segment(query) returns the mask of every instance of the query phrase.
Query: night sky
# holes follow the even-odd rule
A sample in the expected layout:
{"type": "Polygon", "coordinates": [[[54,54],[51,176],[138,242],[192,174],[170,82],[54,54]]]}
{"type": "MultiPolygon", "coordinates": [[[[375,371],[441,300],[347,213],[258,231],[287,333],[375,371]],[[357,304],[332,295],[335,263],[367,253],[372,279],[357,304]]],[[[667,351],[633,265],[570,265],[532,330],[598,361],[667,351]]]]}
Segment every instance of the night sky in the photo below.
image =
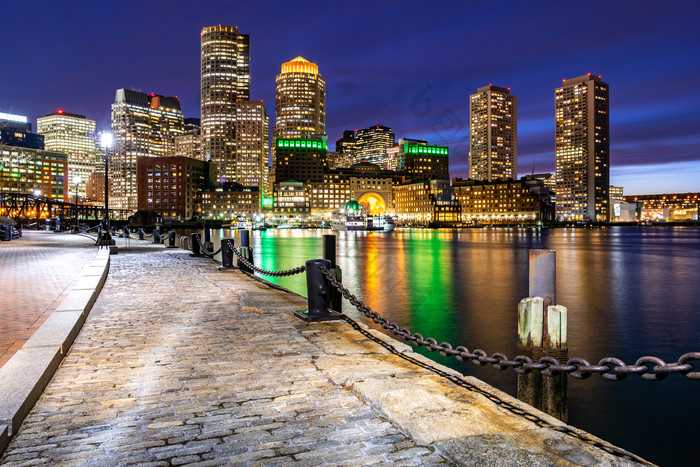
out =
{"type": "Polygon", "coordinates": [[[419,138],[450,146],[452,176],[468,176],[468,96],[486,84],[507,87],[518,97],[519,174],[554,170],[554,90],[564,80],[593,72],[610,85],[611,113],[611,184],[624,186],[626,194],[700,191],[700,35],[697,31],[700,2],[597,1],[577,2],[362,2],[120,1],[22,1],[0,1],[0,111],[28,116],[36,129],[36,119],[60,108],[96,120],[99,127],[108,127],[110,106],[119,87],[180,97],[185,117],[199,117],[199,78],[200,30],[205,26],[220,24],[234,26],[251,37],[251,99],[263,99],[272,124],[274,120],[274,82],[282,63],[300,55],[317,64],[327,83],[327,123],[330,149],[344,129],[362,129],[378,123],[392,127],[397,137],[419,138]]]}

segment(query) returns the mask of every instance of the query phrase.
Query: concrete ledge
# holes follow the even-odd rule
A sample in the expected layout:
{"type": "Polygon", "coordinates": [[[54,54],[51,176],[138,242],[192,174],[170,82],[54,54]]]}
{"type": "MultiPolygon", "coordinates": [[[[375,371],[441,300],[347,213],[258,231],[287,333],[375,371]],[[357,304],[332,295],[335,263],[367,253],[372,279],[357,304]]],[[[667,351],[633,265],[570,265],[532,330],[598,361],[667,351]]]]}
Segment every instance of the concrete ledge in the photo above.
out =
{"type": "Polygon", "coordinates": [[[16,433],[24,419],[31,410],[62,360],[62,355],[58,347],[43,347],[19,350],[0,370],[0,424],[6,424],[9,428],[9,435],[16,433]]]}
{"type": "Polygon", "coordinates": [[[61,312],[68,311],[79,311],[87,314],[91,308],[95,300],[100,291],[92,289],[94,290],[77,290],[69,293],[65,299],[59,305],[56,310],[61,312]]]}
{"type": "Polygon", "coordinates": [[[50,315],[42,325],[30,338],[22,348],[47,347],[59,347],[62,355],[65,355],[75,339],[85,320],[85,314],[80,311],[68,311],[64,312],[56,312],[50,315]]]}

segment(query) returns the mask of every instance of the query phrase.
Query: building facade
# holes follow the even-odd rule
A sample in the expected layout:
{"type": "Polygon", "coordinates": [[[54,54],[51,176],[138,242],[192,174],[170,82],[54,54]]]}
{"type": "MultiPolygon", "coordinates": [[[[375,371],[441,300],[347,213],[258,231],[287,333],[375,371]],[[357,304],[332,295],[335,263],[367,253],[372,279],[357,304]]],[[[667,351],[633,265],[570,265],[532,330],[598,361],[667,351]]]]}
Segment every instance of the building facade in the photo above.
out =
{"type": "Polygon", "coordinates": [[[275,184],[291,180],[306,183],[323,181],[324,174],[327,169],[327,142],[324,136],[301,138],[281,138],[275,139],[277,158],[275,172],[275,184]]]}
{"type": "Polygon", "coordinates": [[[517,97],[510,93],[510,88],[503,88],[490,85],[478,89],[476,94],[470,95],[470,178],[474,180],[485,180],[517,179],[517,97]]]}
{"type": "Polygon", "coordinates": [[[246,186],[256,186],[263,192],[268,182],[269,166],[269,120],[262,101],[239,101],[235,103],[236,113],[236,121],[235,144],[236,151],[234,164],[233,181],[246,186]]]}
{"type": "Polygon", "coordinates": [[[378,125],[365,129],[357,130],[355,144],[355,163],[364,162],[369,162],[387,168],[387,149],[393,147],[396,143],[394,134],[390,128],[382,125],[378,125]]]}
{"type": "Polygon", "coordinates": [[[139,157],[164,157],[173,156],[175,152],[174,138],[184,133],[184,120],[177,97],[169,97],[153,94],[149,95],[128,89],[121,89],[116,92],[115,101],[112,105],[111,119],[114,138],[114,149],[109,161],[110,207],[116,209],[137,210],[137,161],[139,157]]]}
{"type": "Polygon", "coordinates": [[[68,191],[68,163],[66,154],[57,152],[11,146],[0,146],[0,193],[34,194],[59,201],[69,202],[68,191]]]}
{"type": "Polygon", "coordinates": [[[239,217],[244,217],[247,219],[252,219],[261,212],[261,204],[262,194],[259,187],[248,187],[235,183],[227,183],[221,185],[206,187],[202,193],[202,207],[203,217],[213,219],[228,221],[232,221],[239,217]]]}
{"type": "Polygon", "coordinates": [[[236,101],[250,100],[250,35],[240,34],[237,27],[223,26],[204,27],[201,33],[201,133],[202,138],[201,149],[204,159],[213,161],[217,167],[217,180],[222,181],[235,181],[236,161],[236,101]]]}
{"type": "Polygon", "coordinates": [[[36,149],[41,150],[45,149],[44,144],[44,136],[36,133],[32,133],[32,126],[26,116],[17,115],[0,112],[0,145],[7,146],[21,147],[29,149],[36,149]]]}
{"type": "Polygon", "coordinates": [[[400,139],[396,165],[398,170],[405,173],[408,178],[414,181],[436,179],[449,180],[449,149],[445,146],[429,145],[426,141],[409,139],[400,139]]]}
{"type": "Polygon", "coordinates": [[[157,213],[165,220],[183,221],[195,219],[201,217],[201,194],[204,187],[214,184],[215,168],[211,163],[195,159],[182,157],[138,157],[138,211],[153,211],[157,213]]]}
{"type": "Polygon", "coordinates": [[[609,220],[610,151],[609,132],[609,86],[601,80],[601,76],[587,75],[563,81],[563,85],[555,90],[555,164],[556,186],[556,211],[557,219],[563,221],[594,222],[605,222],[609,220]]]}
{"type": "Polygon", "coordinates": [[[57,151],[66,154],[68,163],[68,181],[70,195],[74,200],[76,195],[81,199],[85,200],[87,196],[86,190],[89,177],[99,168],[101,160],[96,138],[96,125],[94,120],[88,119],[82,115],[69,113],[59,110],[37,120],[37,133],[44,135],[44,145],[46,150],[57,151]]]}
{"type": "Polygon", "coordinates": [[[687,221],[696,221],[700,220],[700,193],[694,192],[689,193],[656,194],[624,196],[624,202],[639,204],[639,219],[646,221],[652,221],[665,222],[672,221],[676,222],[687,221]]]}
{"type": "Polygon", "coordinates": [[[447,227],[461,225],[461,208],[459,202],[452,189],[449,180],[428,180],[419,182],[401,185],[394,187],[394,207],[398,225],[414,226],[447,227]]]}
{"type": "Polygon", "coordinates": [[[551,193],[542,180],[523,178],[519,180],[509,180],[485,181],[454,179],[453,184],[454,192],[461,205],[461,218],[464,223],[474,225],[534,225],[544,222],[550,222],[554,220],[554,206],[551,202],[551,193]]]}
{"type": "Polygon", "coordinates": [[[174,148],[175,156],[180,157],[187,157],[199,160],[205,160],[201,150],[201,133],[199,129],[186,130],[182,135],[174,137],[174,148]]]}
{"type": "MultiPolygon", "coordinates": [[[[280,138],[303,138],[313,135],[326,135],[326,88],[325,80],[319,72],[317,65],[306,60],[302,57],[298,57],[288,62],[282,63],[281,72],[276,78],[276,120],[273,132],[273,140],[275,141],[280,138]]],[[[272,158],[272,165],[273,171],[277,169],[277,146],[274,142],[272,158]]]]}

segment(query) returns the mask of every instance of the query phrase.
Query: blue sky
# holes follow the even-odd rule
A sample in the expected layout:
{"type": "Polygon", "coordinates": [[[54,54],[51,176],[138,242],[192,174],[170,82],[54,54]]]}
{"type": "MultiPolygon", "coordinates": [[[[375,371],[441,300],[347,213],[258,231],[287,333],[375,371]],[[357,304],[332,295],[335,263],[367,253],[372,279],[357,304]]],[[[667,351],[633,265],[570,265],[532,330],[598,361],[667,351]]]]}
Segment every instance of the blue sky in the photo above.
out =
{"type": "Polygon", "coordinates": [[[563,80],[592,72],[610,84],[611,116],[611,184],[625,186],[625,194],[700,191],[700,34],[694,31],[700,11],[698,2],[598,1],[565,4],[561,2],[353,2],[129,1],[38,1],[0,2],[0,40],[4,47],[0,79],[0,111],[28,115],[32,121],[59,108],[95,119],[100,127],[109,125],[109,110],[116,88],[127,88],[179,97],[186,117],[199,117],[199,33],[202,27],[217,24],[233,25],[251,36],[252,99],[262,99],[273,122],[274,118],[274,81],[282,63],[300,55],[318,64],[327,84],[327,120],[329,141],[340,137],[343,129],[365,128],[378,123],[392,127],[397,137],[413,137],[451,146],[451,175],[467,177],[469,95],[488,83],[509,88],[518,98],[519,174],[554,170],[554,90],[563,80]]]}

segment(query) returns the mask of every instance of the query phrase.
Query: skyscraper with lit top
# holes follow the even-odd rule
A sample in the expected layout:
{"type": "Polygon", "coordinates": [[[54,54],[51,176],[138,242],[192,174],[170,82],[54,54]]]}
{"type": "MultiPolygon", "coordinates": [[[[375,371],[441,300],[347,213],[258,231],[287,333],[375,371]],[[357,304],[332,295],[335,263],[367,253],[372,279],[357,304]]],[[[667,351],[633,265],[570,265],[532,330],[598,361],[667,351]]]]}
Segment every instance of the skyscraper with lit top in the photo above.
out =
{"type": "Polygon", "coordinates": [[[474,180],[492,181],[502,179],[517,179],[517,97],[510,93],[510,88],[503,88],[490,85],[478,89],[476,94],[470,95],[470,178],[474,180]]]}
{"type": "MultiPolygon", "coordinates": [[[[319,73],[318,66],[300,56],[290,61],[282,64],[281,74],[276,77],[276,120],[273,133],[274,139],[283,138],[304,138],[314,135],[326,135],[326,93],[325,80],[319,73]]],[[[276,153],[273,153],[273,169],[276,163],[276,153]]]]}
{"type": "Polygon", "coordinates": [[[603,82],[600,76],[594,76],[590,74],[564,81],[562,86],[555,90],[555,165],[556,187],[556,215],[558,220],[564,221],[605,222],[609,220],[609,178],[610,174],[609,113],[609,85],[603,82]]]}
{"type": "Polygon", "coordinates": [[[217,164],[217,180],[222,181],[236,181],[236,148],[236,102],[250,100],[250,35],[240,34],[237,27],[219,25],[202,28],[201,35],[201,149],[204,158],[217,164]]]}
{"type": "Polygon", "coordinates": [[[37,119],[37,133],[44,135],[44,144],[46,150],[62,152],[67,155],[68,167],[68,179],[66,183],[66,187],[72,197],[76,195],[75,188],[77,183],[78,194],[82,200],[86,197],[86,185],[91,174],[99,168],[100,154],[96,138],[96,124],[94,120],[87,119],[84,115],[69,113],[59,109],[58,111],[37,119]]]}

